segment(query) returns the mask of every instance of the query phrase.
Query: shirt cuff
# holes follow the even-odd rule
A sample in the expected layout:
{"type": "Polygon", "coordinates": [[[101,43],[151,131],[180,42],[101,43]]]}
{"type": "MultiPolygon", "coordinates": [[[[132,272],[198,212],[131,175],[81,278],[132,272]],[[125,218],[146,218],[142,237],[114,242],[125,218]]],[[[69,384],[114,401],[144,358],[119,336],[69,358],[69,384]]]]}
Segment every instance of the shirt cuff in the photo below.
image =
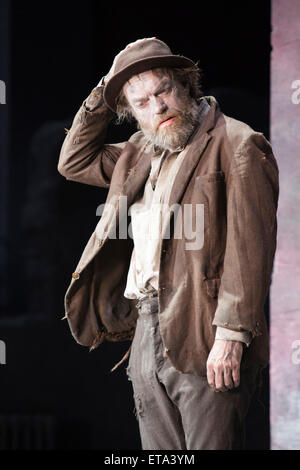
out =
{"type": "Polygon", "coordinates": [[[248,348],[252,340],[252,336],[250,332],[246,331],[242,331],[240,332],[218,326],[217,325],[215,339],[229,340],[238,341],[245,343],[248,348]]]}

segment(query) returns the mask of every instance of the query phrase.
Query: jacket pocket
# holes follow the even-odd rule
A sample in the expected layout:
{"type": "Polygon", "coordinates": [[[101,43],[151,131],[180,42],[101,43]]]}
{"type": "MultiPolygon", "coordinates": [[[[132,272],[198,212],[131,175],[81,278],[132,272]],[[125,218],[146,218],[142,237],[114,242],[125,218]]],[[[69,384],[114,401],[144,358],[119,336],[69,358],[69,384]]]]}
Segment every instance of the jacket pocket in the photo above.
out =
{"type": "Polygon", "coordinates": [[[225,180],[225,176],[223,172],[221,171],[216,171],[218,172],[214,172],[196,176],[195,179],[195,185],[200,185],[204,183],[217,182],[222,182],[225,180]]]}

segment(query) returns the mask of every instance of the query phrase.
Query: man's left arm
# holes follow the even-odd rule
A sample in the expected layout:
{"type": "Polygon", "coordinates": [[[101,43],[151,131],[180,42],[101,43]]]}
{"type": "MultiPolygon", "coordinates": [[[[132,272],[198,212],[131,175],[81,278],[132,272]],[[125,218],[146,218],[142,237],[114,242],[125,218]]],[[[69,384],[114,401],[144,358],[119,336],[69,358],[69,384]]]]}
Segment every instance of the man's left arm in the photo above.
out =
{"type": "MultiPolygon", "coordinates": [[[[254,132],[241,142],[234,155],[229,173],[226,178],[227,192],[227,234],[224,267],[219,292],[218,303],[213,322],[218,328],[230,330],[234,332],[248,334],[250,339],[260,334],[260,325],[264,304],[269,287],[276,245],[276,236],[277,226],[276,215],[278,199],[278,168],[269,143],[262,134],[254,132]]],[[[240,377],[240,364],[243,352],[243,342],[239,339],[221,339],[216,336],[215,342],[207,360],[207,376],[209,385],[217,391],[224,391],[239,385],[240,377]]]]}

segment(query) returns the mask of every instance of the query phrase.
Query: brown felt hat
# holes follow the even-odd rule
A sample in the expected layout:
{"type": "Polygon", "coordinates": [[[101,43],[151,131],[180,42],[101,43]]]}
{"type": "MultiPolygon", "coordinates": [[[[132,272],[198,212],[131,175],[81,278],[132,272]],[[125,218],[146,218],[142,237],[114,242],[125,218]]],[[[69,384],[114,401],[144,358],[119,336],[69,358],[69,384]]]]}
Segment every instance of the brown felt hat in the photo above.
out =
{"type": "Polygon", "coordinates": [[[104,101],[111,110],[116,111],[116,100],[123,86],[132,76],[157,67],[189,67],[197,65],[193,61],[183,56],[173,54],[168,46],[163,42],[155,38],[140,41],[122,51],[116,61],[115,65],[114,74],[108,81],[105,86],[104,93],[104,101]]]}

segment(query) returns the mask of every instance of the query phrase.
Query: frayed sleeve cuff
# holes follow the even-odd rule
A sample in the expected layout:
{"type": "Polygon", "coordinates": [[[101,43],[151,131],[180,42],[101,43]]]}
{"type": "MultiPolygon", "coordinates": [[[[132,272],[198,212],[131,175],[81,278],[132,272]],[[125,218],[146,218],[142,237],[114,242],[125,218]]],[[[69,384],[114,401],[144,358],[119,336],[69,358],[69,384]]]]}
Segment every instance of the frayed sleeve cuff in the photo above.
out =
{"type": "Polygon", "coordinates": [[[252,336],[250,332],[246,331],[240,331],[240,332],[218,326],[217,325],[215,339],[229,340],[238,341],[245,343],[248,348],[251,343],[252,339],[252,336]]]}

